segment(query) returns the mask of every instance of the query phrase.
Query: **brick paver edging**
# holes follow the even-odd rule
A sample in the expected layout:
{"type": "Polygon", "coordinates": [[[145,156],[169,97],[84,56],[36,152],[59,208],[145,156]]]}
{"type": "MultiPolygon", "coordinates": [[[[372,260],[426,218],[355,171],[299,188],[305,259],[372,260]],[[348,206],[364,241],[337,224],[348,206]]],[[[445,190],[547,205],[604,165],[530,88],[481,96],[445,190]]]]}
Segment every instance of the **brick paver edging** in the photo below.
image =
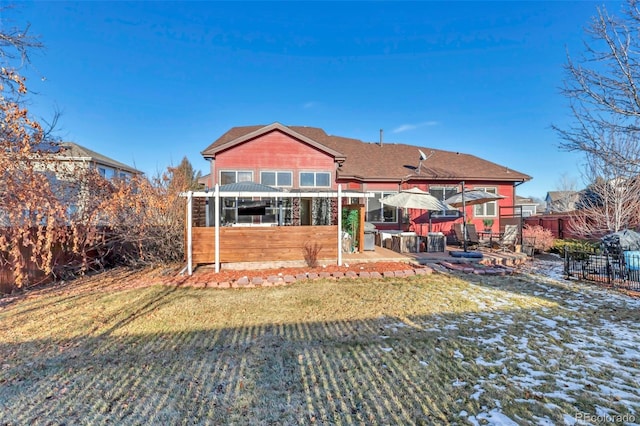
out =
{"type": "Polygon", "coordinates": [[[215,281],[215,274],[209,274],[175,277],[164,284],[187,287],[206,288],[244,288],[267,287],[289,285],[301,280],[332,279],[336,280],[366,278],[405,277],[429,274],[433,273],[433,269],[427,266],[423,266],[415,269],[406,269],[384,273],[363,271],[359,272],[352,271],[344,272],[339,271],[331,273],[330,272],[310,273],[301,273],[294,275],[275,274],[265,277],[248,275],[232,281],[215,281]]]}
{"type": "Polygon", "coordinates": [[[359,272],[351,271],[343,272],[339,271],[331,273],[327,272],[314,273],[316,272],[299,273],[295,275],[274,274],[266,277],[248,275],[232,281],[215,281],[215,274],[206,274],[189,276],[172,277],[163,284],[201,288],[244,288],[267,287],[289,285],[302,280],[329,279],[335,280],[365,278],[398,278],[429,274],[433,273],[436,266],[452,271],[480,275],[512,275],[515,269],[502,266],[489,267],[470,263],[461,264],[442,261],[432,267],[423,265],[422,267],[413,269],[402,269],[395,271],[385,271],[384,273],[364,271],[359,272]]]}

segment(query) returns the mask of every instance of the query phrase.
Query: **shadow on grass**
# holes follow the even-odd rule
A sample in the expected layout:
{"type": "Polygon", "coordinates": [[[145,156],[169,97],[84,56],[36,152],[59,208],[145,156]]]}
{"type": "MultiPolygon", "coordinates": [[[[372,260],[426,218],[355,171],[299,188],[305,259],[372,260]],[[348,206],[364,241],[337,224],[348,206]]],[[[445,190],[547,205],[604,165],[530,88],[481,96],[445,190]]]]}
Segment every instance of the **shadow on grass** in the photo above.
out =
{"type": "MultiPolygon", "coordinates": [[[[546,400],[510,382],[518,374],[521,358],[515,356],[522,348],[507,345],[510,337],[532,333],[525,325],[531,310],[510,309],[468,313],[407,316],[403,319],[382,316],[378,318],[238,326],[151,333],[122,332],[130,323],[147,321],[146,317],[185,297],[200,298],[204,291],[158,287],[144,292],[104,318],[103,327],[92,335],[83,335],[70,339],[43,339],[0,345],[0,354],[5,361],[0,372],[0,422],[12,424],[49,423],[53,424],[104,423],[127,424],[223,424],[227,423],[256,424],[360,423],[367,424],[439,424],[455,421],[466,421],[466,417],[498,406],[521,423],[542,417],[561,423],[563,413],[594,412],[596,405],[607,406],[599,398],[583,395],[578,403],[561,399],[546,400]],[[501,345],[486,343],[498,334],[507,336],[501,345]]],[[[555,387],[557,368],[539,361],[542,374],[536,378],[555,387]]],[[[575,352],[568,350],[556,355],[564,364],[574,362],[575,352]]],[[[613,400],[608,406],[620,409],[613,400]]],[[[537,354],[542,360],[546,349],[537,354]]]]}

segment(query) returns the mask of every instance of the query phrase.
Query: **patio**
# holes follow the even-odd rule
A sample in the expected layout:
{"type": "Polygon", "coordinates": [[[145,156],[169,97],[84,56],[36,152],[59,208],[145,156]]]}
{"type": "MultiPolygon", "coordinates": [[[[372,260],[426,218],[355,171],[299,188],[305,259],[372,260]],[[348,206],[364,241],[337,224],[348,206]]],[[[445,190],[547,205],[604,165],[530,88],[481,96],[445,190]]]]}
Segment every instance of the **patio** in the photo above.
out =
{"type": "Polygon", "coordinates": [[[375,246],[375,250],[358,253],[347,253],[343,254],[343,262],[359,263],[387,261],[409,262],[413,262],[426,265],[443,262],[471,264],[478,263],[486,265],[519,266],[532,258],[523,253],[507,252],[496,251],[486,248],[482,248],[475,251],[482,252],[483,258],[461,258],[450,256],[450,251],[461,251],[460,247],[456,246],[446,246],[444,252],[399,253],[379,246],[375,246]]]}

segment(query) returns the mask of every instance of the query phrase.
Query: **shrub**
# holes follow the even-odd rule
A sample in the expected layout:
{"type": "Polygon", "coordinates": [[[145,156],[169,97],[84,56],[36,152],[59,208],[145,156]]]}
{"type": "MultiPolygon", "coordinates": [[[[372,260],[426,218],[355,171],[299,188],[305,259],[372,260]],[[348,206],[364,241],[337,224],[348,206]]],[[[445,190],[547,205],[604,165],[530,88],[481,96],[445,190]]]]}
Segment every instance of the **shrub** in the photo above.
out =
{"type": "Polygon", "coordinates": [[[599,244],[595,243],[585,240],[580,240],[566,239],[568,240],[556,239],[550,251],[554,253],[564,254],[565,247],[570,251],[594,252],[599,249],[599,244]]]}
{"type": "Polygon", "coordinates": [[[317,267],[318,263],[318,254],[322,249],[322,245],[318,244],[317,242],[312,244],[307,241],[303,249],[304,257],[305,261],[309,267],[313,268],[317,267]]]}
{"type": "Polygon", "coordinates": [[[542,252],[549,251],[553,246],[555,238],[550,230],[538,225],[533,226],[525,225],[523,228],[523,241],[532,241],[535,252],[542,252]]]}

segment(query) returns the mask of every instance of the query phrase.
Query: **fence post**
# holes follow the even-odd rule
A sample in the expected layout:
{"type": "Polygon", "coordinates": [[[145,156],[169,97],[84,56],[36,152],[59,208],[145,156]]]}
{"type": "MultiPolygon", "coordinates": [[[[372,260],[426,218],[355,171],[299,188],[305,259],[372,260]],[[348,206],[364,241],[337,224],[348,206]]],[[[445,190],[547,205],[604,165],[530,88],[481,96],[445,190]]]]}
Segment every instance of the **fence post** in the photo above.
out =
{"type": "Polygon", "coordinates": [[[605,250],[606,265],[607,275],[607,284],[611,285],[612,279],[611,280],[612,274],[612,268],[610,262],[610,258],[608,250],[605,250]]]}
{"type": "Polygon", "coordinates": [[[568,249],[566,245],[564,247],[564,271],[567,281],[570,277],[570,271],[569,258],[568,249]]]}

